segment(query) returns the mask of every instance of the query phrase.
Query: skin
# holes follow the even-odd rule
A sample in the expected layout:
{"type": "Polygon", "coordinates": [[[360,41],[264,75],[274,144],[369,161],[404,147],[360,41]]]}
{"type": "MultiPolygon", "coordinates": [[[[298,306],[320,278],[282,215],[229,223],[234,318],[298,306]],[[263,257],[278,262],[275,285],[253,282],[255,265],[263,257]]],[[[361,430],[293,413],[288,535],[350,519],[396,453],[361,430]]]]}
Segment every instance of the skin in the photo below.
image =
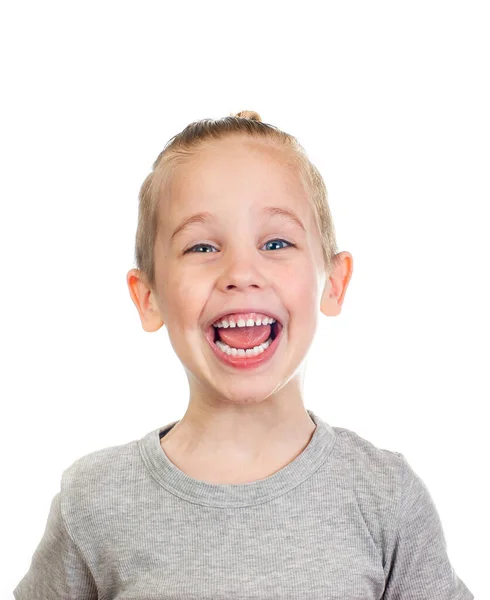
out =
{"type": "Polygon", "coordinates": [[[190,398],[186,414],[161,441],[162,448],[173,463],[189,476],[213,483],[244,483],[267,477],[290,463],[306,448],[316,427],[305,409],[302,389],[308,351],[313,341],[320,312],[327,316],[338,316],[352,272],[352,255],[341,251],[330,274],[325,271],[320,236],[315,223],[313,211],[298,172],[284,164],[284,150],[241,135],[212,143],[176,170],[160,204],[158,233],[154,249],[156,282],[152,290],[145,273],[133,268],[127,273],[127,285],[145,331],[152,332],[166,324],[171,345],[183,364],[189,382],[190,398]],[[280,316],[283,326],[283,338],[271,360],[251,371],[240,371],[227,366],[216,359],[205,337],[205,324],[225,307],[251,306],[268,308],[280,316]],[[193,224],[170,244],[170,236],[183,218],[205,209],[217,217],[217,224],[193,224]],[[293,209],[304,224],[306,232],[278,216],[260,217],[260,209],[268,204],[293,209]]]}

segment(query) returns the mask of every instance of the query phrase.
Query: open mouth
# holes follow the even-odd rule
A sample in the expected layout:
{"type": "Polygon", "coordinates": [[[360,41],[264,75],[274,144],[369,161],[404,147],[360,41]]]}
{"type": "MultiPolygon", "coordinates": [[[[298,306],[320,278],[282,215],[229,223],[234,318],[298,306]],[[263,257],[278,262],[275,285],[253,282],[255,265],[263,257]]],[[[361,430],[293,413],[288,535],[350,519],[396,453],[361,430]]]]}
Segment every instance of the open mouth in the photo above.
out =
{"type": "MultiPolygon", "coordinates": [[[[271,330],[270,337],[273,342],[282,328],[282,325],[276,320],[275,322],[271,324],[271,330]]],[[[213,336],[212,341],[215,343],[220,340],[220,337],[218,332],[218,328],[211,326],[210,331],[211,331],[213,336]]]]}
{"type": "Polygon", "coordinates": [[[263,330],[262,334],[258,331],[252,332],[253,327],[259,328],[264,326],[253,326],[240,328],[243,332],[240,343],[235,335],[233,340],[224,332],[229,328],[219,328],[222,333],[218,333],[218,329],[211,325],[206,331],[205,336],[216,358],[222,363],[230,367],[243,371],[247,371],[255,369],[269,362],[275,354],[283,336],[283,327],[281,323],[276,321],[263,330]],[[262,339],[268,335],[267,341],[262,339]],[[258,342],[259,338],[263,340],[260,344],[258,342]]]}

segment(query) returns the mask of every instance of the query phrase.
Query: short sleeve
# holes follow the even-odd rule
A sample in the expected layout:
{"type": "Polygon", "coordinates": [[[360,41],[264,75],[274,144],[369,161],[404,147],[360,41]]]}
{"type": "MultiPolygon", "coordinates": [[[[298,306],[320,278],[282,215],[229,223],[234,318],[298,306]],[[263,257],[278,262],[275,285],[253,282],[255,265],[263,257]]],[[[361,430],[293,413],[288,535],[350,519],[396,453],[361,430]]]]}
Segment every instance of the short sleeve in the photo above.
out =
{"type": "Polygon", "coordinates": [[[62,519],[59,492],[52,501],[45,531],[41,540],[33,555],[29,570],[13,591],[16,600],[97,600],[98,596],[96,585],[88,567],[84,561],[79,551],[70,537],[62,519]]]}
{"type": "Polygon", "coordinates": [[[397,522],[390,559],[390,567],[386,582],[383,600],[474,600],[474,596],[456,574],[448,558],[446,542],[440,518],[426,485],[410,466],[403,454],[397,453],[402,462],[402,484],[398,507],[397,522]]]}

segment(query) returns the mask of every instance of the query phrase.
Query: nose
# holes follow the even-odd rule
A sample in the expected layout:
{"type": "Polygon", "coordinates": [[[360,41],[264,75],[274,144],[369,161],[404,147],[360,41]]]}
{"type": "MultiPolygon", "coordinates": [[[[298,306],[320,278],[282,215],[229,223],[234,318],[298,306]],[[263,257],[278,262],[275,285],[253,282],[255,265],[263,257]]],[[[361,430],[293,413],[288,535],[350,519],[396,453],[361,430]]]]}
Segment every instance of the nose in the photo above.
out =
{"type": "Polygon", "coordinates": [[[238,257],[236,252],[229,256],[221,265],[222,271],[220,275],[220,286],[227,291],[232,290],[246,290],[249,288],[259,289],[267,285],[267,279],[261,266],[261,257],[248,251],[246,256],[242,255],[238,257]]]}

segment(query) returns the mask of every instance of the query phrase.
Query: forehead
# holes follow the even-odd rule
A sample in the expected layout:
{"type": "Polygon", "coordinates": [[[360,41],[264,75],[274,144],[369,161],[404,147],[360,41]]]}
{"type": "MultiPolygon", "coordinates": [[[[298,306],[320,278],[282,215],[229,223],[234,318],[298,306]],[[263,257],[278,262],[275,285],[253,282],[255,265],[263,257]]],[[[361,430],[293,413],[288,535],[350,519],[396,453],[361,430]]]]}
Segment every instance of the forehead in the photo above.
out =
{"type": "Polygon", "coordinates": [[[172,173],[170,198],[172,207],[181,212],[200,206],[216,203],[217,207],[223,200],[228,204],[252,206],[263,202],[293,202],[298,209],[307,200],[305,188],[298,168],[293,162],[291,154],[275,145],[259,140],[233,137],[208,144],[195,154],[176,167],[172,173]]]}

